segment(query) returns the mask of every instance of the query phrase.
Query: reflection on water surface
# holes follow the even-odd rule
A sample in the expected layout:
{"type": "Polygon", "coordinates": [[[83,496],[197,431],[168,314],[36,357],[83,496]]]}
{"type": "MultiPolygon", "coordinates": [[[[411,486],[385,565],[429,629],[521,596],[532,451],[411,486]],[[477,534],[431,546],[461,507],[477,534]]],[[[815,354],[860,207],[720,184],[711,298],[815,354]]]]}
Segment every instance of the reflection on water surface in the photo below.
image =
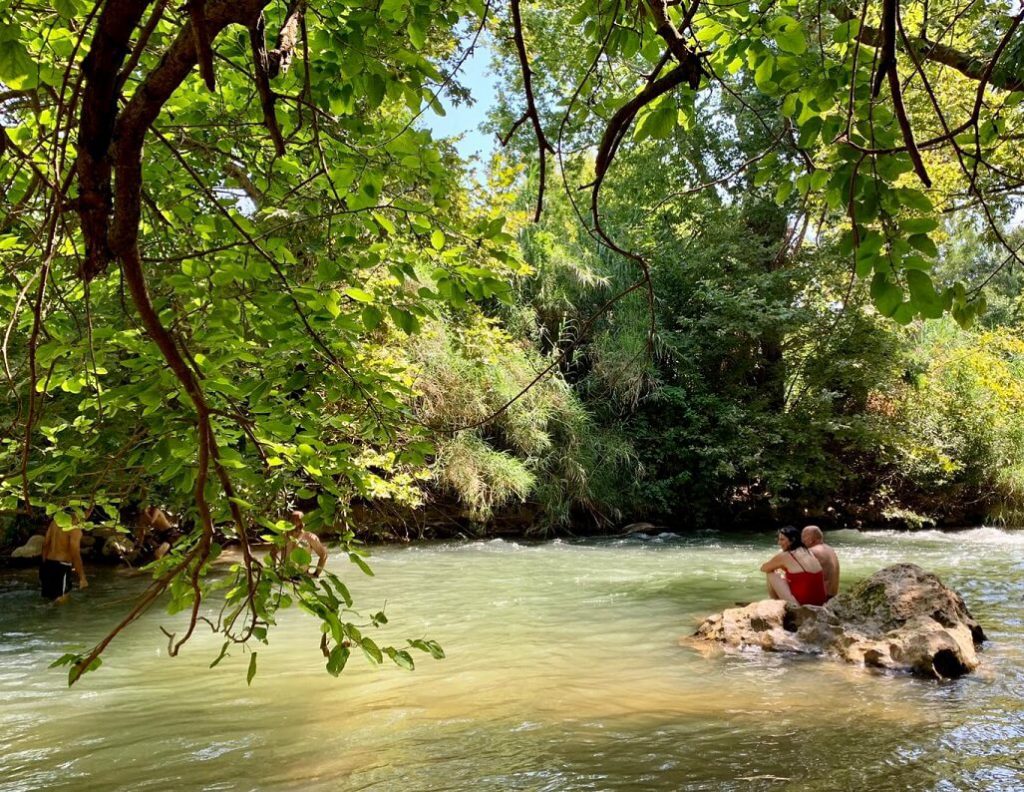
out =
{"type": "Polygon", "coordinates": [[[208,671],[220,645],[200,636],[178,658],[168,659],[157,625],[174,620],[154,612],[111,647],[104,668],[68,692],[63,672],[45,667],[71,644],[89,645],[122,613],[145,580],[112,569],[92,575],[90,591],[62,609],[45,606],[28,587],[6,585],[0,598],[0,790],[100,790],[364,790],[762,790],[1024,790],[1024,624],[1024,534],[985,528],[953,534],[833,533],[830,540],[842,555],[846,585],[891,562],[912,561],[938,573],[961,592],[991,638],[978,675],[944,685],[812,659],[750,654],[706,659],[676,643],[708,612],[762,595],[763,578],[754,571],[771,550],[774,536],[635,537],[631,539],[522,545],[500,541],[379,549],[372,580],[335,563],[367,610],[387,602],[389,639],[427,636],[441,641],[449,657],[440,663],[419,656],[415,673],[369,666],[355,656],[341,679],[323,672],[314,622],[292,611],[260,651],[259,675],[248,689],[241,654],[208,671]]]}

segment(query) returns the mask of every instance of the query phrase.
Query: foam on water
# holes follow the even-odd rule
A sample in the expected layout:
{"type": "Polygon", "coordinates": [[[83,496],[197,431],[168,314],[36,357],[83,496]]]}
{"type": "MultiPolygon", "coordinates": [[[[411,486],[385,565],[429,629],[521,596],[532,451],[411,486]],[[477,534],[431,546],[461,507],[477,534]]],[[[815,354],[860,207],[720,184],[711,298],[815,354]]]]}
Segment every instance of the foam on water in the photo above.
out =
{"type": "Polygon", "coordinates": [[[909,538],[915,542],[935,542],[948,544],[967,545],[973,544],[1024,547],[1024,529],[1008,529],[993,527],[980,527],[955,531],[921,530],[910,532],[887,531],[883,530],[859,532],[847,530],[829,533],[829,537],[841,536],[845,539],[859,537],[866,541],[878,540],[883,541],[901,538],[909,538]]]}

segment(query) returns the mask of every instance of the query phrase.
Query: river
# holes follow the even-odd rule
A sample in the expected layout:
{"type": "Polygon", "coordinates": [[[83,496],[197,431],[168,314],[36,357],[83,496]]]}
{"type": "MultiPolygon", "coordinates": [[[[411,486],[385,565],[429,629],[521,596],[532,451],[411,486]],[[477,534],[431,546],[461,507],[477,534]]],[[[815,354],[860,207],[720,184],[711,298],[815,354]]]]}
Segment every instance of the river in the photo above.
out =
{"type": "Polygon", "coordinates": [[[933,682],[816,659],[752,653],[707,659],[677,643],[704,614],[760,596],[765,583],[756,568],[772,551],[774,535],[655,536],[523,544],[500,540],[377,548],[372,559],[376,577],[365,577],[346,561],[331,559],[367,612],[385,604],[390,623],[376,636],[397,643],[422,636],[438,640],[448,655],[442,662],[416,652],[417,670],[371,666],[356,654],[338,680],[324,672],[313,619],[289,610],[259,653],[257,677],[246,687],[247,658],[237,652],[212,671],[207,668],[220,646],[211,635],[197,635],[178,658],[169,658],[158,624],[174,628],[177,618],[153,611],[110,646],[104,666],[68,691],[65,670],[46,667],[62,652],[91,643],[126,610],[145,579],[124,570],[96,570],[89,589],[63,608],[42,604],[24,576],[0,594],[0,791],[19,790],[682,790],[1024,790],[1024,533],[982,528],[953,533],[832,532],[828,536],[844,564],[844,587],[889,563],[912,560],[960,591],[989,636],[978,674],[953,682],[933,682]]]}

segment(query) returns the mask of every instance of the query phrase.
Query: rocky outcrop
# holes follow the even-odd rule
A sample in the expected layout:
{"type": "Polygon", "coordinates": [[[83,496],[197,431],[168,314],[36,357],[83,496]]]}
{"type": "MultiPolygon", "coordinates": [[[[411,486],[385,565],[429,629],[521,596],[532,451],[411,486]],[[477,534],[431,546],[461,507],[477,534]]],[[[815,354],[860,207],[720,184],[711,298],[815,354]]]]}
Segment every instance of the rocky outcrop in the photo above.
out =
{"type": "Polygon", "coordinates": [[[938,577],[910,563],[886,567],[821,607],[788,605],[780,600],[767,600],[723,611],[706,619],[688,642],[702,648],[717,644],[733,649],[756,648],[767,651],[821,654],[868,666],[907,671],[930,678],[956,678],[974,670],[978,664],[976,649],[986,638],[959,595],[942,584],[938,577]]]}
{"type": "Polygon", "coordinates": [[[45,537],[41,535],[34,535],[29,538],[25,544],[17,548],[12,552],[11,557],[15,559],[31,559],[41,557],[45,537]]]}

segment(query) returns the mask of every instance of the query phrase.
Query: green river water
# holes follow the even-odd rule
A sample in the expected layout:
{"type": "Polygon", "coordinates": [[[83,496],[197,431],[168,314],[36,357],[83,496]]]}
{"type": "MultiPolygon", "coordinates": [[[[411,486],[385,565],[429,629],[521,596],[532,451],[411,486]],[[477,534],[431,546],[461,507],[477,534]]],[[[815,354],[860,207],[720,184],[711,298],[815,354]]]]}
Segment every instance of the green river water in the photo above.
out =
{"type": "Polygon", "coordinates": [[[62,608],[42,604],[25,574],[8,581],[0,595],[0,790],[808,790],[1024,790],[1024,533],[984,528],[954,533],[835,532],[828,535],[844,566],[844,587],[891,562],[915,561],[960,591],[989,636],[979,674],[944,684],[862,669],[826,660],[754,653],[706,658],[678,643],[703,616],[739,601],[760,598],[765,583],[757,568],[773,549],[774,535],[654,536],[530,545],[500,541],[379,548],[372,559],[376,577],[368,579],[346,561],[331,559],[367,612],[384,604],[391,621],[376,638],[402,644],[405,638],[433,637],[449,655],[441,662],[417,653],[416,672],[370,665],[355,655],[339,680],[323,671],[315,622],[290,610],[259,653],[259,675],[246,687],[246,658],[238,653],[208,671],[220,644],[198,633],[179,658],[169,659],[158,624],[174,629],[176,618],[152,612],[109,647],[104,667],[68,691],[65,670],[46,667],[70,646],[91,644],[125,612],[146,579],[127,570],[96,570],[89,589],[62,608]]]}

